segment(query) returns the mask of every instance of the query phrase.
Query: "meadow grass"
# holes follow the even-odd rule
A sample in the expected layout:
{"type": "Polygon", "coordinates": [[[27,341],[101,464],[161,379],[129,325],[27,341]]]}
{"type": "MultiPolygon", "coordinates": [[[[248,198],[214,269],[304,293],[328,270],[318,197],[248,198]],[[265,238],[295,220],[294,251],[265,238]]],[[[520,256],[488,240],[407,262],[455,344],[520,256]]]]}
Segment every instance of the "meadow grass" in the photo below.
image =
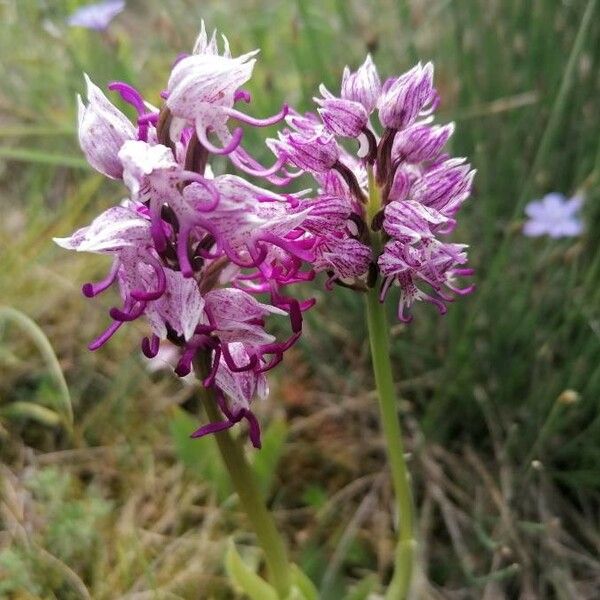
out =
{"type": "MultiPolygon", "coordinates": [[[[195,391],[164,374],[149,374],[136,349],[141,327],[134,326],[93,355],[84,346],[104,325],[110,298],[85,303],[77,286],[103,272],[104,260],[64,253],[49,241],[88,222],[93,214],[119,200],[122,191],[87,168],[75,140],[75,94],[82,91],[85,71],[100,85],[119,78],[137,85],[150,98],[158,98],[174,56],[192,45],[201,18],[228,35],[235,53],[262,48],[251,86],[254,115],[273,114],[284,100],[307,110],[320,81],[336,91],[344,64],[358,65],[370,50],[384,77],[406,70],[417,60],[434,60],[441,97],[440,121],[456,120],[452,153],[469,157],[478,171],[473,197],[465,208],[456,239],[469,243],[479,290],[454,305],[442,320],[426,306],[417,306],[413,324],[392,326],[393,356],[416,488],[421,541],[417,586],[423,598],[597,598],[600,591],[600,408],[600,110],[600,8],[595,0],[519,0],[251,1],[131,1],[105,34],[65,27],[65,18],[80,1],[7,0],[0,5],[0,303],[30,317],[43,331],[52,351],[18,320],[0,318],[0,451],[3,485],[0,518],[0,598],[232,598],[221,568],[227,535],[234,535],[249,563],[259,559],[210,439],[190,442],[186,435],[194,427],[195,391]],[[585,193],[585,235],[569,242],[522,237],[523,204],[550,191],[585,193]],[[65,394],[52,357],[57,357],[68,384],[75,414],[72,429],[60,406],[65,394]]],[[[307,315],[304,339],[274,380],[273,393],[262,413],[268,424],[265,449],[254,457],[279,524],[289,537],[295,559],[321,587],[323,599],[338,599],[351,587],[360,599],[389,577],[393,548],[389,485],[378,431],[361,298],[346,290],[329,294],[316,285],[317,307],[307,315]]],[[[248,137],[255,154],[269,160],[258,138],[248,137]]]]}

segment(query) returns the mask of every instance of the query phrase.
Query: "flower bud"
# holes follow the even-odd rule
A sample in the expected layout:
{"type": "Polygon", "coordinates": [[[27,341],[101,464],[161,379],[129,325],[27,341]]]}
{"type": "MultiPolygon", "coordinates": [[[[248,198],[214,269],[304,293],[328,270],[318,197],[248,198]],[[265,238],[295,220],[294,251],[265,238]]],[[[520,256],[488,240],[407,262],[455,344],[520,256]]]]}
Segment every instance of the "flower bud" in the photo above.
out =
{"type": "Polygon", "coordinates": [[[415,124],[398,133],[395,137],[392,152],[392,160],[397,159],[413,163],[437,159],[443,147],[454,131],[454,124],[451,123],[443,126],[431,126],[423,124],[415,124]]]}
{"type": "Polygon", "coordinates": [[[410,191],[411,187],[417,176],[411,172],[408,168],[399,167],[396,170],[390,189],[388,196],[388,200],[393,201],[401,201],[406,199],[410,191]]]}
{"type": "Polygon", "coordinates": [[[411,200],[392,201],[385,208],[383,228],[388,235],[397,241],[404,243],[415,243],[423,239],[432,239],[436,231],[440,228],[448,225],[450,219],[433,209],[411,200]]]}
{"type": "Polygon", "coordinates": [[[344,69],[341,87],[341,98],[360,103],[369,114],[373,111],[377,104],[378,99],[381,92],[381,82],[375,66],[370,55],[368,55],[362,66],[355,72],[351,72],[348,66],[344,69]]]}
{"type": "Polygon", "coordinates": [[[210,54],[195,54],[184,58],[177,63],[171,73],[167,88],[168,95],[167,105],[174,115],[189,120],[195,120],[198,115],[199,109],[208,110],[206,104],[212,107],[233,106],[235,91],[250,79],[256,59],[254,57],[258,51],[254,51],[235,58],[210,54]]]}
{"type": "Polygon", "coordinates": [[[475,172],[463,158],[449,159],[431,168],[413,185],[412,192],[413,199],[437,210],[446,216],[452,217],[457,211],[464,200],[470,195],[472,183],[475,172]]]}
{"type": "Polygon", "coordinates": [[[353,101],[334,98],[329,98],[324,100],[317,100],[322,107],[318,111],[327,129],[335,135],[352,138],[358,137],[362,132],[368,121],[368,115],[366,110],[362,104],[353,101]]]}
{"type": "Polygon", "coordinates": [[[369,265],[372,259],[372,251],[369,247],[357,240],[350,238],[343,239],[330,239],[326,240],[318,252],[317,258],[314,264],[315,271],[332,271],[337,278],[344,279],[351,279],[362,276],[368,271],[369,265]]]}
{"type": "Polygon", "coordinates": [[[308,138],[291,133],[280,136],[280,141],[273,141],[271,147],[275,150],[276,154],[284,153],[290,161],[300,169],[307,170],[317,173],[324,173],[331,169],[338,160],[339,156],[339,148],[333,136],[324,132],[308,138]]]}
{"type": "Polygon", "coordinates": [[[83,102],[80,96],[78,96],[78,117],[79,125],[78,132],[80,145],[90,165],[102,174],[115,179],[121,178],[123,170],[118,153],[124,143],[129,140],[136,139],[136,130],[126,116],[115,107],[95,84],[85,74],[88,102],[87,107],[83,102]]]}
{"type": "Polygon", "coordinates": [[[414,122],[426,105],[434,99],[435,93],[433,86],[433,63],[427,63],[424,67],[419,63],[408,72],[384,85],[384,91],[379,100],[379,117],[383,127],[399,130],[403,129],[414,122]]]}

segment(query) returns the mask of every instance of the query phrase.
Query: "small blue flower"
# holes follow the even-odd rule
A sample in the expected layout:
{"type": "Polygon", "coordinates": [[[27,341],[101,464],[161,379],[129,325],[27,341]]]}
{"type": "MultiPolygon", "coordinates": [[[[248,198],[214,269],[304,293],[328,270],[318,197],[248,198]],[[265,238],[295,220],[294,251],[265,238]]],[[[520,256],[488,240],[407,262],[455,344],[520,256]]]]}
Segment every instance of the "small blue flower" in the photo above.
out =
{"type": "Polygon", "coordinates": [[[531,237],[546,235],[554,238],[579,236],[583,230],[583,223],[579,217],[578,213],[583,203],[583,199],[580,195],[569,199],[558,193],[549,193],[540,200],[530,202],[525,208],[525,213],[529,218],[523,228],[524,235],[531,237]]]}
{"type": "Polygon", "coordinates": [[[70,26],[81,27],[99,31],[105,30],[114,17],[123,11],[125,7],[125,0],[104,0],[104,1],[84,6],[72,13],[67,22],[70,26]]]}

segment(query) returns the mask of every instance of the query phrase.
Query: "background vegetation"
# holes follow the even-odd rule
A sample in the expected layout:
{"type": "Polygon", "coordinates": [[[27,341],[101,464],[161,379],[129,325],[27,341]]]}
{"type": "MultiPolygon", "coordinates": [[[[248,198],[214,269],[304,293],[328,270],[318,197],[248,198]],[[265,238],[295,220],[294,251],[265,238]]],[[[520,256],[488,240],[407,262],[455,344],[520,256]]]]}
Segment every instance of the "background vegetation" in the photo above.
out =
{"type": "MultiPolygon", "coordinates": [[[[123,78],[157,100],[175,54],[191,47],[201,18],[228,35],[235,53],[262,48],[252,85],[254,115],[272,114],[284,100],[306,110],[320,81],[336,91],[344,64],[356,67],[370,50],[384,77],[406,70],[417,60],[434,60],[442,99],[440,119],[458,122],[452,152],[470,157],[478,171],[474,196],[465,208],[457,238],[469,242],[479,290],[440,319],[428,306],[418,306],[413,325],[393,325],[394,358],[417,493],[421,540],[417,586],[422,598],[524,598],[591,599],[600,597],[600,248],[600,8],[595,0],[337,0],[255,1],[128,0],[126,10],[102,33],[66,27],[65,18],[80,3],[75,0],[4,0],[0,5],[0,300],[7,307],[0,315],[0,598],[232,598],[221,568],[227,537],[232,534],[250,561],[258,559],[252,538],[218,464],[212,439],[191,442],[186,436],[196,426],[194,391],[166,373],[151,373],[136,349],[142,325],[130,327],[95,354],[84,347],[104,325],[111,298],[83,301],[78,285],[102,273],[103,259],[66,253],[51,244],[51,236],[67,234],[119,199],[122,191],[87,168],[75,142],[75,94],[82,91],[84,70],[99,84],[123,78]],[[527,239],[521,235],[523,204],[550,191],[585,193],[586,234],[574,240],[527,239]],[[68,394],[75,414],[73,427],[68,426],[68,394]]],[[[363,598],[389,576],[393,546],[389,485],[377,423],[361,298],[341,290],[329,295],[317,285],[318,305],[309,316],[303,341],[273,378],[271,399],[258,409],[267,427],[264,450],[252,454],[275,514],[298,562],[321,587],[323,599],[363,598]]],[[[255,153],[265,152],[254,138],[255,153]]]]}

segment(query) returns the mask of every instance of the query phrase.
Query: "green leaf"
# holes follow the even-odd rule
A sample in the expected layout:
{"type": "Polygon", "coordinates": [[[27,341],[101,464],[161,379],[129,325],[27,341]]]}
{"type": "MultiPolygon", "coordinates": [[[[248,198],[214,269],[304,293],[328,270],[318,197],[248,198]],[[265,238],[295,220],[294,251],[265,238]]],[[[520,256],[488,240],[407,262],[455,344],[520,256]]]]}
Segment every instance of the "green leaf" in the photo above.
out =
{"type": "Polygon", "coordinates": [[[29,419],[34,420],[43,425],[53,427],[61,424],[61,416],[54,411],[41,405],[23,401],[16,401],[8,404],[0,408],[0,417],[12,419],[29,419]]]}
{"type": "Polygon", "coordinates": [[[303,600],[318,600],[319,594],[317,589],[312,581],[296,564],[292,564],[291,567],[292,582],[294,587],[300,593],[303,600]]]}
{"type": "Polygon", "coordinates": [[[328,498],[328,494],[320,484],[309,484],[302,495],[302,501],[310,507],[318,510],[322,508],[326,505],[328,498]]]}
{"type": "Polygon", "coordinates": [[[89,165],[84,159],[74,156],[63,155],[46,152],[34,149],[24,148],[20,148],[0,147],[0,159],[4,159],[22,162],[31,163],[43,164],[81,169],[89,169],[89,165]]]}
{"type": "Polygon", "coordinates": [[[169,425],[171,435],[177,456],[190,472],[202,480],[212,483],[216,491],[218,499],[222,502],[231,494],[231,487],[229,479],[220,457],[214,436],[208,436],[201,438],[190,438],[191,433],[199,427],[199,422],[179,407],[175,407],[169,425]]]}
{"type": "Polygon", "coordinates": [[[253,466],[261,490],[264,496],[268,496],[279,461],[282,455],[288,432],[288,428],[284,420],[274,420],[267,428],[262,437],[262,447],[260,451],[254,453],[253,466]]]}
{"type": "MultiPolygon", "coordinates": [[[[0,306],[0,321],[8,321],[14,324],[35,344],[43,358],[50,374],[54,380],[58,389],[58,396],[50,396],[53,406],[60,415],[67,429],[71,430],[73,422],[72,402],[67,384],[58,360],[50,342],[41,328],[29,317],[19,310],[6,306],[0,306]]],[[[39,415],[45,411],[38,411],[39,415]]],[[[48,413],[45,418],[50,419],[48,413]]]]}
{"type": "Polygon", "coordinates": [[[38,125],[18,124],[13,126],[1,127],[0,130],[0,137],[29,137],[46,136],[53,137],[59,135],[65,135],[74,136],[76,133],[76,128],[72,126],[56,125],[38,125]]]}
{"type": "Polygon", "coordinates": [[[234,542],[230,539],[228,543],[228,547],[225,558],[225,565],[228,576],[237,588],[246,594],[252,600],[279,600],[276,590],[246,565],[237,551],[234,542]]]}
{"type": "Polygon", "coordinates": [[[370,595],[376,588],[378,584],[376,576],[369,576],[364,579],[354,586],[345,597],[345,600],[366,600],[370,595]]]}

